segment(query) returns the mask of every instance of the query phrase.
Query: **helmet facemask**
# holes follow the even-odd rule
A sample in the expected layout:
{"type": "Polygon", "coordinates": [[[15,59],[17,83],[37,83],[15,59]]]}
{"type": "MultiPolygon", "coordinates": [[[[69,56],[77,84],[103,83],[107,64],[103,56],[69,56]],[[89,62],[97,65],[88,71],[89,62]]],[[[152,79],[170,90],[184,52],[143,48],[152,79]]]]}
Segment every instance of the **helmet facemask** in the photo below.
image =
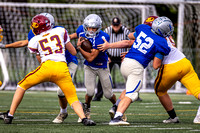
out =
{"type": "Polygon", "coordinates": [[[98,34],[100,31],[102,27],[102,21],[100,17],[98,15],[94,14],[92,14],[88,15],[84,20],[84,23],[83,24],[84,30],[86,37],[90,38],[94,38],[94,37],[98,36],[98,34]],[[94,32],[95,31],[88,31],[88,28],[95,28],[98,29],[94,32]]]}
{"type": "Polygon", "coordinates": [[[156,19],[155,19],[152,24],[152,31],[158,35],[164,37],[166,37],[172,35],[174,30],[173,24],[171,20],[169,18],[165,17],[160,17],[156,19]]]}
{"type": "Polygon", "coordinates": [[[50,22],[50,20],[46,17],[42,15],[35,15],[37,16],[33,17],[31,24],[31,28],[32,28],[34,33],[37,35],[38,35],[43,32],[48,30],[51,29],[50,22]]]}

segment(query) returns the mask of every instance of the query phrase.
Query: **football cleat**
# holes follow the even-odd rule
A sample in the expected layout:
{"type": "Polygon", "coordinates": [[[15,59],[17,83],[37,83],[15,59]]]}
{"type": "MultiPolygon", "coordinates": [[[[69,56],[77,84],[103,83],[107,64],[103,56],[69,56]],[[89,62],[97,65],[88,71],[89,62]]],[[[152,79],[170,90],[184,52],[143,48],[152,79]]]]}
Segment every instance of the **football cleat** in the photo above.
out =
{"type": "Polygon", "coordinates": [[[4,119],[4,113],[0,112],[0,119],[4,119]]]}
{"type": "Polygon", "coordinates": [[[173,119],[169,117],[167,120],[163,120],[163,123],[179,123],[179,119],[180,118],[176,117],[173,119]]]}
{"type": "Polygon", "coordinates": [[[82,122],[81,118],[79,117],[77,122],[80,123],[82,122]]]}
{"type": "Polygon", "coordinates": [[[193,121],[193,123],[198,124],[200,124],[200,114],[196,115],[196,116],[193,121]]]}
{"type": "Polygon", "coordinates": [[[130,125],[130,123],[123,121],[122,116],[117,116],[119,117],[113,118],[114,119],[110,121],[109,124],[110,125],[114,126],[125,125],[130,125]]]}
{"type": "Polygon", "coordinates": [[[117,109],[117,106],[115,105],[113,105],[109,111],[109,114],[112,121],[113,119],[117,109]]]}
{"type": "MultiPolygon", "coordinates": [[[[84,103],[81,103],[83,109],[84,115],[85,113],[86,118],[90,119],[90,107],[88,107],[88,105],[84,103]]],[[[82,122],[81,117],[80,119],[79,117],[77,122],[80,123],[82,122]]]]}
{"type": "Polygon", "coordinates": [[[11,116],[8,116],[9,110],[8,111],[3,113],[3,119],[5,124],[11,124],[12,123],[12,119],[15,117],[11,116]]]}
{"type": "MultiPolygon", "coordinates": [[[[117,109],[117,106],[115,105],[113,105],[109,111],[109,114],[112,121],[113,119],[117,109]]],[[[127,118],[125,114],[123,114],[122,119],[123,121],[127,121],[127,118]]]]}
{"type": "Polygon", "coordinates": [[[59,113],[57,117],[51,122],[56,123],[60,123],[64,122],[64,120],[68,117],[68,113],[59,113]]]}
{"type": "Polygon", "coordinates": [[[84,118],[83,117],[82,122],[85,126],[95,126],[96,124],[94,121],[86,118],[84,118]]]}
{"type": "Polygon", "coordinates": [[[86,117],[89,119],[90,119],[90,114],[91,108],[90,110],[90,105],[88,106],[87,104],[83,103],[82,102],[83,110],[84,112],[86,117]]]}

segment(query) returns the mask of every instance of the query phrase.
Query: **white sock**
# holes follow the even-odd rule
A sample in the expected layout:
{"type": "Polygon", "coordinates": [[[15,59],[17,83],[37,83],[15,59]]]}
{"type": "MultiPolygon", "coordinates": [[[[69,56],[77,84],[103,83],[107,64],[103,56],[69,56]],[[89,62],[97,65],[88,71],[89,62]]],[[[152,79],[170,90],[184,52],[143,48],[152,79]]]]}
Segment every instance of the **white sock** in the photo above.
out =
{"type": "Polygon", "coordinates": [[[63,110],[60,106],[60,113],[67,113],[67,107],[64,109],[63,110]]]}
{"type": "Polygon", "coordinates": [[[119,116],[123,116],[124,115],[120,112],[116,112],[116,113],[114,117],[115,118],[119,116]]]}
{"type": "Polygon", "coordinates": [[[8,116],[12,116],[13,117],[13,115],[12,115],[9,113],[8,112],[8,116]]]}

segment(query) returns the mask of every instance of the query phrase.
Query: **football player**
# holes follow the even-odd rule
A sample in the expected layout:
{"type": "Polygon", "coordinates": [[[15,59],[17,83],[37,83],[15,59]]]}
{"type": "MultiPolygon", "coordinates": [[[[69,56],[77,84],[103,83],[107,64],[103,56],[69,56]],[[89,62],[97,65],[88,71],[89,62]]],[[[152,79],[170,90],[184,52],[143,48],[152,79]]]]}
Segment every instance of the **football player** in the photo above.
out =
{"type": "MultiPolygon", "coordinates": [[[[161,55],[163,54],[158,53],[156,54],[153,63],[154,70],[160,67],[160,69],[155,80],[155,82],[154,86],[155,92],[159,99],[161,103],[167,112],[169,116],[169,118],[165,120],[163,120],[163,123],[179,123],[179,119],[176,115],[171,99],[167,92],[177,81],[180,81],[199,101],[200,99],[200,81],[190,61],[186,58],[184,54],[178,50],[175,46],[175,43],[172,37],[166,37],[166,38],[171,49],[170,53],[166,56],[161,55]]],[[[196,116],[193,121],[193,123],[197,123],[200,124],[200,105],[196,115],[196,116]]],[[[164,35],[163,30],[164,32],[165,28],[161,23],[159,30],[155,30],[155,33],[158,34],[164,35]]],[[[154,30],[155,28],[153,27],[158,27],[158,25],[160,21],[156,19],[154,24],[154,21],[152,27],[154,30]]]]}
{"type": "Polygon", "coordinates": [[[30,53],[39,53],[41,60],[41,65],[37,68],[25,76],[25,78],[21,80],[18,84],[16,91],[14,95],[10,110],[4,113],[4,124],[11,124],[14,117],[13,116],[18,106],[22,100],[26,90],[33,86],[43,82],[52,82],[56,84],[60,87],[66,98],[68,102],[78,116],[82,119],[82,123],[87,126],[93,126],[97,124],[94,121],[87,119],[84,114],[83,109],[80,103],[76,94],[76,90],[71,78],[67,65],[65,57],[65,49],[67,49],[72,55],[76,55],[76,50],[71,43],[69,37],[68,32],[64,28],[60,27],[52,28],[50,25],[50,20],[46,17],[42,15],[36,15],[31,22],[31,26],[35,35],[29,42],[28,46],[30,53]]]}
{"type": "MultiPolygon", "coordinates": [[[[67,110],[67,101],[64,95],[64,94],[58,86],[57,92],[59,100],[60,108],[60,112],[56,118],[51,122],[56,123],[61,123],[66,119],[68,115],[67,110]]],[[[70,54],[68,50],[67,51],[66,49],[65,54],[66,59],[70,74],[71,74],[72,80],[74,79],[75,74],[78,67],[78,62],[77,57],[70,54]]],[[[9,44],[4,45],[0,43],[0,48],[17,48],[25,46],[27,46],[29,41],[35,36],[35,35],[31,29],[28,34],[28,38],[27,40],[23,40],[19,41],[9,44]]],[[[44,15],[45,16],[50,20],[51,26],[53,28],[60,27],[62,26],[55,26],[55,20],[53,16],[49,13],[40,13],[40,15],[44,15]]],[[[36,56],[39,62],[41,62],[40,57],[41,56],[37,55],[36,56]]]]}
{"type": "Polygon", "coordinates": [[[154,57],[156,53],[161,53],[164,55],[168,55],[171,49],[168,45],[166,40],[165,37],[170,36],[173,32],[173,28],[174,30],[173,24],[169,18],[165,17],[159,17],[158,20],[162,25],[166,27],[162,32],[162,34],[158,34],[157,31],[158,31],[160,27],[158,25],[153,28],[152,28],[148,25],[144,24],[138,25],[135,29],[136,32],[134,33],[135,39],[134,44],[129,41],[125,40],[114,43],[109,43],[105,40],[104,39],[105,43],[100,45],[99,46],[98,48],[103,51],[109,48],[114,48],[131,47],[130,51],[127,53],[122,63],[121,68],[121,72],[124,77],[125,77],[126,81],[126,90],[125,97],[123,97],[119,103],[117,110],[115,114],[114,119],[109,122],[109,125],[129,125],[129,123],[122,120],[122,117],[124,113],[128,108],[130,104],[136,100],[138,96],[138,93],[141,87],[143,79],[143,72],[149,63],[154,57]]]}
{"type": "Polygon", "coordinates": [[[77,43],[77,48],[83,56],[85,58],[84,65],[84,71],[85,79],[84,83],[87,90],[85,97],[85,103],[82,105],[85,107],[85,111],[87,118],[90,118],[90,113],[91,101],[95,93],[96,78],[98,76],[101,82],[105,98],[106,98],[110,100],[113,105],[116,101],[116,97],[114,93],[113,95],[112,88],[112,84],[111,75],[108,66],[108,56],[106,53],[99,50],[97,48],[98,45],[103,43],[104,42],[102,38],[103,38],[108,41],[109,41],[110,38],[108,34],[107,34],[101,30],[102,26],[102,21],[100,17],[98,15],[94,14],[89,14],[84,20],[84,21],[83,25],[80,25],[77,30],[76,33],[78,37],[85,37],[86,38],[92,43],[92,49],[91,53],[84,51],[81,47],[80,48],[81,44],[80,38],[79,39],[77,43]]]}
{"type": "MultiPolygon", "coordinates": [[[[111,108],[109,111],[109,113],[112,121],[112,119],[113,119],[117,109],[118,105],[122,98],[123,99],[125,97],[126,91],[125,89],[120,95],[120,96],[117,101],[111,108]]],[[[143,25],[144,24],[151,26],[153,21],[157,18],[159,17],[157,16],[150,16],[144,21],[143,25]]],[[[130,40],[128,42],[131,44],[133,44],[135,40],[136,35],[137,34],[133,32],[128,35],[128,36],[130,40]]],[[[129,52],[122,52],[121,54],[122,62],[125,57],[125,55],[129,52]]],[[[127,119],[127,118],[125,114],[123,114],[122,118],[125,122],[127,119]]],[[[137,98],[136,102],[138,100],[137,98]]]]}

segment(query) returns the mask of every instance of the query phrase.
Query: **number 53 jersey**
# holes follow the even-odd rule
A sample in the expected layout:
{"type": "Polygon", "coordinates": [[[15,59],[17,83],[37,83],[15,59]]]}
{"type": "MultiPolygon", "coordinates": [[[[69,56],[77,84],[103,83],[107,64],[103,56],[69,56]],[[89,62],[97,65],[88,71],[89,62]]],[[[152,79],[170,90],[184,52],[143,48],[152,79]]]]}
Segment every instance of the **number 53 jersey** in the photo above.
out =
{"type": "Polygon", "coordinates": [[[134,34],[136,39],[135,40],[131,48],[128,53],[127,52],[126,58],[129,58],[137,60],[140,64],[142,64],[144,68],[146,68],[150,61],[153,60],[154,57],[156,53],[160,53],[163,55],[168,55],[170,51],[170,47],[168,45],[167,40],[163,37],[159,36],[155,34],[151,31],[151,27],[147,25],[143,24],[139,25],[135,28],[135,34],[134,34]]]}
{"type": "Polygon", "coordinates": [[[70,40],[69,36],[65,28],[61,27],[58,27],[51,29],[41,33],[41,34],[38,35],[33,37],[29,42],[28,47],[31,53],[39,53],[41,58],[41,63],[47,61],[47,60],[58,61],[62,61],[66,62],[65,55],[65,44],[69,42],[70,40]]]}

